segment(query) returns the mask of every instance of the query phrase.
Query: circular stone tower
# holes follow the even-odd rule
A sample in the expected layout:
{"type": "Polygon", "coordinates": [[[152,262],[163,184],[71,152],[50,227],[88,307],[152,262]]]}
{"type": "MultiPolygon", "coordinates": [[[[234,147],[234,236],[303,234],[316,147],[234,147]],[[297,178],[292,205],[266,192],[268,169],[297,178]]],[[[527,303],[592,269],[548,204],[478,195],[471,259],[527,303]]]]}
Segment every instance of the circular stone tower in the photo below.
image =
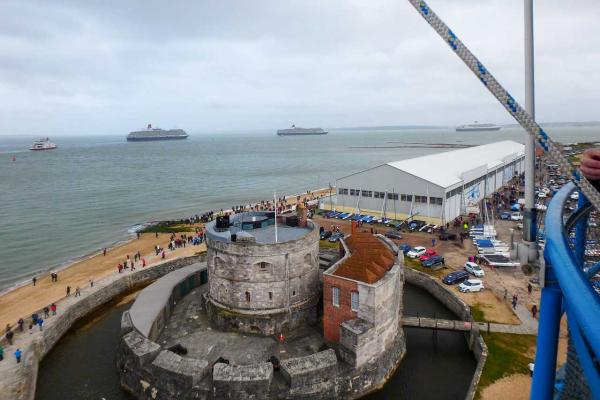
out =
{"type": "Polygon", "coordinates": [[[209,290],[206,303],[210,321],[220,329],[267,335],[273,335],[293,329],[303,323],[315,323],[317,318],[316,308],[319,298],[319,238],[318,231],[312,221],[293,215],[287,217],[278,215],[276,225],[274,212],[248,212],[219,218],[206,224],[207,261],[209,274],[209,290]]]}

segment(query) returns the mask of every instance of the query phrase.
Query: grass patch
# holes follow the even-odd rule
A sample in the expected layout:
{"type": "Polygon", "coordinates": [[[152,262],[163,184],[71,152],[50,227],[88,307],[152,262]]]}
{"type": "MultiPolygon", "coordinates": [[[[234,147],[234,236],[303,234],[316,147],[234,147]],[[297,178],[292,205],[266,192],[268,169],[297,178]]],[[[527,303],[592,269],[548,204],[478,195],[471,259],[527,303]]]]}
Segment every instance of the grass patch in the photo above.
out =
{"type": "Polygon", "coordinates": [[[191,232],[195,232],[195,227],[191,225],[187,224],[183,224],[179,222],[174,222],[176,223],[166,221],[168,222],[160,222],[156,224],[150,225],[146,227],[139,232],[144,233],[168,233],[191,232]]]}
{"type": "Polygon", "coordinates": [[[320,248],[325,249],[339,249],[339,242],[330,242],[326,239],[324,240],[320,240],[319,245],[320,248]]]}
{"type": "Polygon", "coordinates": [[[532,335],[522,335],[498,333],[492,333],[488,334],[483,332],[481,334],[488,348],[488,355],[480,380],[477,390],[476,399],[481,398],[481,393],[483,389],[501,378],[515,374],[529,374],[528,364],[534,360],[527,355],[536,342],[536,336],[532,335]]]}
{"type": "Polygon", "coordinates": [[[474,321],[483,322],[487,322],[485,318],[485,314],[482,308],[480,303],[474,303],[476,304],[470,305],[471,314],[473,318],[474,321]]]}

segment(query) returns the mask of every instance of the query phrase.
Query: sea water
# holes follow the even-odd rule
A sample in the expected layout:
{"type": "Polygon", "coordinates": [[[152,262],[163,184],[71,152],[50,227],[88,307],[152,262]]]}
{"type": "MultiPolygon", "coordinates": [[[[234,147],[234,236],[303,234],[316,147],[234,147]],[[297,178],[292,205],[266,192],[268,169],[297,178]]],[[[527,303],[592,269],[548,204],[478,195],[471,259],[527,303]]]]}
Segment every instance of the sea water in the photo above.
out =
{"type": "MultiPolygon", "coordinates": [[[[64,265],[79,257],[89,254],[128,238],[136,226],[155,220],[180,218],[204,212],[272,198],[275,191],[280,196],[335,185],[337,178],[384,163],[439,152],[445,149],[403,148],[399,142],[481,144],[510,139],[523,142],[524,132],[516,127],[493,132],[456,132],[451,128],[430,129],[337,129],[324,136],[277,137],[274,132],[191,134],[188,140],[152,142],[126,142],[124,136],[87,137],[50,137],[60,147],[51,151],[33,152],[27,150],[34,138],[0,136],[0,291],[28,279],[35,274],[64,265]]],[[[561,127],[547,129],[555,139],[565,142],[598,140],[598,127],[561,127]]]]}

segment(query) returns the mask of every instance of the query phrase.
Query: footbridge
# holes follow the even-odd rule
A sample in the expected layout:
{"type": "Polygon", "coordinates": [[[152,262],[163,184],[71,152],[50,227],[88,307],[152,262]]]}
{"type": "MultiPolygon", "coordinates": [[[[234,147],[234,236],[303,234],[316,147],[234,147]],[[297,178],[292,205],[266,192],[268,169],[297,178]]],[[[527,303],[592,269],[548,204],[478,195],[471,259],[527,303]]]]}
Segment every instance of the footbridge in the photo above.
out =
{"type": "Polygon", "coordinates": [[[470,321],[452,320],[424,317],[413,316],[404,316],[402,319],[402,327],[418,328],[441,331],[446,331],[469,332],[473,331],[506,333],[519,334],[536,334],[535,330],[525,324],[517,325],[470,321]]]}

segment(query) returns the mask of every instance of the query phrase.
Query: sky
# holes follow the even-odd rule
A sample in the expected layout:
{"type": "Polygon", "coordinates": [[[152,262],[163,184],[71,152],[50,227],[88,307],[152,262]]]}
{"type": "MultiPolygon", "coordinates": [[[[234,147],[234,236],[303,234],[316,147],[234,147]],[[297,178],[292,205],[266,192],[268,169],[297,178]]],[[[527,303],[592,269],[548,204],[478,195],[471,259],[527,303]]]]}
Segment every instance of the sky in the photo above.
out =
{"type": "MultiPolygon", "coordinates": [[[[325,128],[363,126],[400,125],[458,125],[476,120],[503,124],[514,121],[406,0],[240,0],[236,1],[80,0],[1,0],[0,5],[0,135],[66,135],[125,134],[151,123],[162,128],[182,128],[190,132],[275,129],[292,125],[325,128]]],[[[600,3],[596,0],[539,0],[535,2],[536,111],[538,121],[597,121],[600,101],[600,28],[595,17],[600,16],[600,3]]],[[[429,0],[429,4],[518,101],[524,104],[523,0],[429,0]]]]}

